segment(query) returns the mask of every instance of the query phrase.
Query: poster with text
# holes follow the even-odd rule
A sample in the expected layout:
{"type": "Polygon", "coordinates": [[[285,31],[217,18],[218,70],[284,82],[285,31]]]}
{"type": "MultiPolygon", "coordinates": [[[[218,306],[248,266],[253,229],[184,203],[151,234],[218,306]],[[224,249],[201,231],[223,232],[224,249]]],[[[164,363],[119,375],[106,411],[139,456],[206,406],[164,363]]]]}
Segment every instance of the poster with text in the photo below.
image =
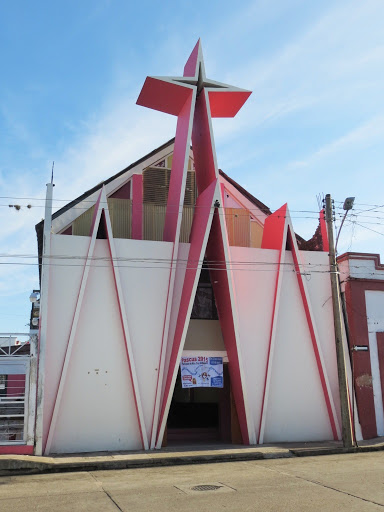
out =
{"type": "Polygon", "coordinates": [[[223,388],[223,357],[196,356],[191,357],[182,357],[180,365],[182,388],[206,387],[212,387],[223,388]]]}

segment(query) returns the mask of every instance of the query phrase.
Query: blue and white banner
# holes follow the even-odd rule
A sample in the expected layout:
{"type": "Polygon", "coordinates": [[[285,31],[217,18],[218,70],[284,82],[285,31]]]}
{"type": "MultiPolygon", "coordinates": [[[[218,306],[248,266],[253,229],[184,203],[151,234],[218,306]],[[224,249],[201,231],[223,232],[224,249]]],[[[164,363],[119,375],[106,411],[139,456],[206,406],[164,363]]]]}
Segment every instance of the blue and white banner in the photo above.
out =
{"type": "Polygon", "coordinates": [[[191,357],[182,357],[180,365],[182,388],[205,387],[214,387],[223,388],[223,357],[196,356],[191,357]]]}

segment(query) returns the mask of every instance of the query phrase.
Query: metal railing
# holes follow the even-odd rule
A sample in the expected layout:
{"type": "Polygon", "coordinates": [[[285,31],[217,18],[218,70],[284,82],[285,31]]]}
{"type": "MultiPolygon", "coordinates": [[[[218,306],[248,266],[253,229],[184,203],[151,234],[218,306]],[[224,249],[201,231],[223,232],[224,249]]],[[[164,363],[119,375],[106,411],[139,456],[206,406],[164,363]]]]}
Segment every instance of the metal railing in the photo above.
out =
{"type": "Polygon", "coordinates": [[[0,333],[0,445],[12,445],[23,444],[34,445],[34,428],[37,366],[35,353],[37,342],[36,336],[31,336],[25,333],[0,333]],[[23,336],[28,338],[28,342],[16,344],[17,336],[23,336]]]}

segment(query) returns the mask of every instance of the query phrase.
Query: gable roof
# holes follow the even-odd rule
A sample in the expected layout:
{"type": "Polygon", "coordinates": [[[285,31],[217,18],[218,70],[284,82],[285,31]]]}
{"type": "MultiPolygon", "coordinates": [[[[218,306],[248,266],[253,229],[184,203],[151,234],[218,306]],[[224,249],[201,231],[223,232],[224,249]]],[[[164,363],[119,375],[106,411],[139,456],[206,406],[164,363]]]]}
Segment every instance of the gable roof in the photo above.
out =
{"type": "MultiPolygon", "coordinates": [[[[154,156],[159,152],[173,144],[176,138],[173,138],[131,164],[127,167],[105,180],[100,182],[95,186],[85,192],[52,214],[52,219],[55,219],[67,211],[72,208],[105,185],[113,181],[125,173],[129,171],[144,161],[154,156]]],[[[220,169],[219,172],[222,177],[232,185],[264,213],[268,215],[272,213],[266,205],[256,198],[234,180],[231,178],[220,169]]],[[[37,232],[39,227],[43,225],[43,219],[35,226],[37,232]]]]}

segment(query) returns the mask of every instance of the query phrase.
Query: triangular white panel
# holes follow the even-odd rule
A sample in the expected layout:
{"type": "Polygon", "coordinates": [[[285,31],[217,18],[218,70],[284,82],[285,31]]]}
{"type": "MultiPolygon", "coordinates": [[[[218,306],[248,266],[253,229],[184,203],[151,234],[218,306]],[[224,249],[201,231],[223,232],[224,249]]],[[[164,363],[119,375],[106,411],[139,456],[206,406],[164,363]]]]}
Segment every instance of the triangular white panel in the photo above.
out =
{"type": "Polygon", "coordinates": [[[116,291],[108,247],[106,240],[96,240],[93,260],[88,276],[79,320],[74,341],[51,447],[51,452],[72,452],[104,450],[117,450],[140,449],[142,445],[134,397],[116,291]]]}
{"type": "Polygon", "coordinates": [[[310,333],[305,314],[296,274],[293,270],[293,260],[290,252],[286,251],[285,260],[286,264],[292,263],[292,267],[285,266],[283,273],[274,352],[265,425],[264,442],[302,441],[331,440],[333,436],[321,382],[311,341],[310,333]]]}
{"type": "Polygon", "coordinates": [[[160,356],[170,272],[170,263],[172,255],[172,244],[168,242],[162,242],[114,239],[117,257],[121,259],[118,264],[131,343],[137,376],[140,395],[143,409],[144,421],[148,438],[151,438],[157,382],[160,365],[160,356]],[[129,254],[129,260],[124,260],[125,256],[129,254]]]}
{"type": "Polygon", "coordinates": [[[251,398],[249,404],[255,430],[255,437],[257,440],[259,434],[258,430],[261,419],[261,410],[263,398],[265,375],[268,358],[268,349],[272,317],[279,251],[266,249],[237,247],[230,246],[230,254],[232,263],[232,271],[239,323],[239,335],[244,364],[244,378],[248,393],[251,398]]]}

